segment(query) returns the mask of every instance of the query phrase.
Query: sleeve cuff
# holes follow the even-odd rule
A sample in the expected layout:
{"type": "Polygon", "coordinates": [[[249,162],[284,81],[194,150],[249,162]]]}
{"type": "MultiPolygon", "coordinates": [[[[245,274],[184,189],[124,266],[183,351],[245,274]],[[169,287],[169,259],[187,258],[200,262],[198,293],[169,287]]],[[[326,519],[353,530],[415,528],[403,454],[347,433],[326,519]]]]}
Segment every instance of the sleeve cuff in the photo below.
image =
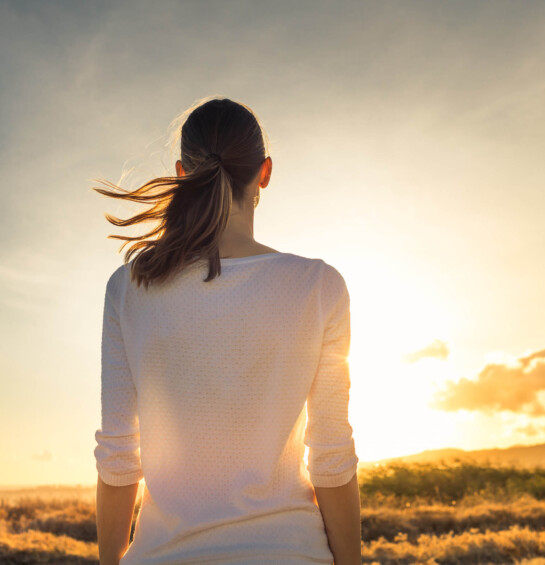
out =
{"type": "Polygon", "coordinates": [[[141,481],[143,477],[143,473],[142,470],[138,470],[128,473],[122,474],[118,474],[112,473],[106,470],[97,462],[96,467],[99,475],[103,482],[111,486],[127,486],[141,481]]]}
{"type": "Polygon", "coordinates": [[[309,474],[310,480],[314,487],[336,487],[341,486],[348,483],[357,472],[357,463],[345,471],[344,472],[330,475],[325,475],[309,474]]]}

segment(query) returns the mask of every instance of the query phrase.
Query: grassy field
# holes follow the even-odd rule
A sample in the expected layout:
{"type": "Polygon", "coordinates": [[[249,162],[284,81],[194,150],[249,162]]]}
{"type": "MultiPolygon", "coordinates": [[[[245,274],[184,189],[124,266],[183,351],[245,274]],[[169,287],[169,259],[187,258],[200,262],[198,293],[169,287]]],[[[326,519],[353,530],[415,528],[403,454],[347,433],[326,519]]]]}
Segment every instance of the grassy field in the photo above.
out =
{"type": "MultiPolygon", "coordinates": [[[[545,565],[545,470],[538,468],[530,470],[469,464],[397,464],[362,470],[359,475],[362,506],[362,563],[386,565],[417,563],[429,565],[490,564],[545,565]]],[[[60,496],[21,496],[0,494],[0,564],[34,563],[75,564],[98,563],[97,552],[94,499],[88,490],[79,495],[73,491],[67,499],[60,496]]],[[[139,498],[134,515],[135,519],[141,502],[139,498]]]]}

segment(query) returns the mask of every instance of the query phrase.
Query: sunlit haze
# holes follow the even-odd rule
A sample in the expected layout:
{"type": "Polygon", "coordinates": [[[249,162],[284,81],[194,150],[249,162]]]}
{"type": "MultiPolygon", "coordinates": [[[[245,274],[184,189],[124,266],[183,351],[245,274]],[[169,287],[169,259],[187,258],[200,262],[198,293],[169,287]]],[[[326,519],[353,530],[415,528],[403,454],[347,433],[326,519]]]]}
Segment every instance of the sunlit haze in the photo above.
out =
{"type": "Polygon", "coordinates": [[[545,442],[545,340],[543,316],[545,309],[545,202],[543,158],[545,154],[545,2],[400,1],[218,1],[151,2],[122,0],[114,2],[6,1],[0,3],[2,239],[0,285],[2,376],[0,383],[0,485],[95,483],[94,432],[100,425],[100,342],[104,291],[107,278],[123,261],[119,240],[107,239],[108,234],[132,234],[108,223],[103,213],[125,218],[136,209],[95,193],[93,178],[117,182],[133,167],[124,187],[157,174],[174,174],[174,162],[165,144],[170,121],[200,98],[216,95],[243,102],[255,111],[269,135],[273,170],[270,184],[262,191],[255,217],[255,240],[279,250],[323,259],[341,271],[350,291],[352,328],[350,414],[359,459],[369,461],[443,447],[476,449],[545,442]]]}

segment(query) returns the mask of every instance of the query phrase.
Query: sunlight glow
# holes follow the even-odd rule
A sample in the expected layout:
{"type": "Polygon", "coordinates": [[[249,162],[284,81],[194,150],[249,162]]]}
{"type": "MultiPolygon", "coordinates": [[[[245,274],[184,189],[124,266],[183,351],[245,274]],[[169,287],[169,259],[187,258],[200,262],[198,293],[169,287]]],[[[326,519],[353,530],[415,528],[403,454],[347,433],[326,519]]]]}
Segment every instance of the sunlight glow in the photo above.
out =
{"type": "Polygon", "coordinates": [[[440,300],[440,296],[427,286],[425,281],[420,281],[407,275],[402,278],[396,275],[392,266],[386,267],[382,260],[373,265],[366,261],[366,272],[345,267],[347,284],[358,291],[351,294],[352,316],[352,339],[349,359],[352,381],[350,412],[360,459],[369,460],[412,453],[445,444],[445,437],[452,441],[456,438],[455,419],[428,407],[434,390],[447,379],[453,377],[448,353],[442,357],[425,356],[412,363],[406,362],[406,355],[424,349],[435,342],[443,343],[449,352],[451,346],[450,329],[454,316],[440,300]],[[374,276],[367,275],[371,269],[374,276]]]}

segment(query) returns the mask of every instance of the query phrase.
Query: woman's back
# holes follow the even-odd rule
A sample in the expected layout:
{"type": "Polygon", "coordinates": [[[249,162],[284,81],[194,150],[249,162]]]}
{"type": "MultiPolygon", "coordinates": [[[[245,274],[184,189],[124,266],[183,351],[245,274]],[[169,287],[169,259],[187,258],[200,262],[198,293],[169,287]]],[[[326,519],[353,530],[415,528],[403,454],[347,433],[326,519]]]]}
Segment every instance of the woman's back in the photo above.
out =
{"type": "Polygon", "coordinates": [[[117,269],[108,281],[105,299],[103,347],[103,426],[97,432],[96,467],[104,482],[121,487],[145,478],[145,489],[133,541],[120,565],[203,563],[333,563],[322,518],[314,499],[313,486],[333,487],[345,484],[356,474],[357,458],[347,413],[350,381],[347,357],[350,343],[349,295],[343,278],[335,268],[322,261],[288,253],[267,253],[245,257],[221,259],[221,276],[205,283],[207,261],[197,261],[162,285],[153,285],[147,290],[130,281],[130,263],[117,269]],[[309,448],[307,473],[303,460],[305,443],[309,448]]]}

